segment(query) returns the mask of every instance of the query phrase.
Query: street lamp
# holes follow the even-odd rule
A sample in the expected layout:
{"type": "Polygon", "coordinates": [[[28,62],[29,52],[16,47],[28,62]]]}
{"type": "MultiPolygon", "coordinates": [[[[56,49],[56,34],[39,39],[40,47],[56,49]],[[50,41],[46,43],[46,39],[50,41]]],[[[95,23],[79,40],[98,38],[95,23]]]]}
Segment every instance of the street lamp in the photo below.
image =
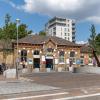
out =
{"type": "Polygon", "coordinates": [[[17,29],[17,53],[16,58],[17,56],[16,65],[16,77],[18,80],[18,65],[19,61],[18,54],[18,28],[20,21],[20,19],[16,19],[17,29]]]}

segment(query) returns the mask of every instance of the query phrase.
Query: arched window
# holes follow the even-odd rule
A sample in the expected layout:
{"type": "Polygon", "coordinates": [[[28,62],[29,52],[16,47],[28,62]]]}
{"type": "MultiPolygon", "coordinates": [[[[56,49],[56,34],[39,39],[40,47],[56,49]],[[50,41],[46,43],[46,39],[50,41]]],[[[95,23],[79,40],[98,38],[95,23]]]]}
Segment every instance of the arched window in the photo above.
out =
{"type": "Polygon", "coordinates": [[[52,48],[48,48],[47,51],[48,52],[53,52],[53,49],[52,48]]]}
{"type": "Polygon", "coordinates": [[[62,62],[60,63],[64,62],[64,51],[60,51],[59,54],[59,62],[62,62]]]}
{"type": "Polygon", "coordinates": [[[34,53],[34,55],[39,55],[39,50],[35,50],[34,53]]]}
{"type": "Polygon", "coordinates": [[[70,54],[70,58],[72,61],[74,65],[76,63],[75,56],[75,51],[71,51],[70,54]]]}
{"type": "Polygon", "coordinates": [[[21,50],[21,61],[23,61],[27,62],[27,50],[21,50]]]}
{"type": "Polygon", "coordinates": [[[75,57],[75,52],[73,51],[70,52],[70,57],[75,57]]]}
{"type": "Polygon", "coordinates": [[[52,56],[53,54],[53,49],[51,48],[47,48],[47,56],[52,56]]]}

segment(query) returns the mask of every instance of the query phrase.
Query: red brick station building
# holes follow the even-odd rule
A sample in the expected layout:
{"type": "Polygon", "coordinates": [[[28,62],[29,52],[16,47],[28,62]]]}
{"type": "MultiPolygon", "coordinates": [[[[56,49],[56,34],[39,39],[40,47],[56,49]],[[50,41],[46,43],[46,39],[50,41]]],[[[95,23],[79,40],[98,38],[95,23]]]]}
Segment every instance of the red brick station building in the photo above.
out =
{"type": "Polygon", "coordinates": [[[23,67],[26,67],[32,70],[33,71],[37,70],[41,72],[46,71],[47,71],[48,68],[53,71],[63,71],[67,70],[70,64],[70,61],[72,61],[72,66],[77,67],[91,63],[90,53],[88,51],[87,53],[86,46],[84,49],[84,46],[77,44],[68,41],[57,37],[51,36],[44,36],[34,35],[30,35],[18,40],[18,55],[15,54],[17,54],[17,42],[13,43],[14,52],[13,55],[13,61],[14,65],[16,62],[16,58],[18,61],[20,65],[24,64],[25,66],[23,67]],[[19,59],[17,59],[17,56],[18,56],[19,59]]]}
{"type": "Polygon", "coordinates": [[[10,44],[8,49],[12,49],[10,50],[12,51],[5,56],[4,52],[3,51],[3,46],[1,42],[0,43],[0,65],[3,61],[8,67],[9,68],[14,68],[12,67],[16,66],[16,62],[20,63],[18,64],[20,65],[24,65],[24,67],[26,67],[32,70],[33,71],[37,70],[40,71],[46,71],[48,68],[53,71],[57,71],[59,70],[63,71],[67,70],[70,65],[70,61],[72,61],[72,66],[74,67],[78,67],[86,65],[92,65],[92,54],[88,51],[92,51],[85,45],[81,45],[73,43],[61,38],[50,36],[45,36],[33,35],[29,35],[23,38],[18,40],[18,51],[17,48],[17,43],[15,42],[13,42],[11,46],[10,44]]]}

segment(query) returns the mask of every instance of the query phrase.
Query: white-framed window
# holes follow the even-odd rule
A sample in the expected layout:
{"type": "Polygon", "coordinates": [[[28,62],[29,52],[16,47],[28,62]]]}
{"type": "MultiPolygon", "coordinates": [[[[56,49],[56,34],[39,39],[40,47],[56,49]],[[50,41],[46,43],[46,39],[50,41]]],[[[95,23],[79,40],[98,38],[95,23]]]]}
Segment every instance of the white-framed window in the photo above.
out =
{"type": "Polygon", "coordinates": [[[35,50],[33,54],[34,55],[39,55],[39,50],[35,50]]]}
{"type": "Polygon", "coordinates": [[[53,54],[53,48],[47,48],[47,52],[46,55],[48,56],[52,56],[53,54]]]}
{"type": "Polygon", "coordinates": [[[59,63],[64,63],[64,51],[60,51],[59,54],[59,63]]]}
{"type": "Polygon", "coordinates": [[[75,57],[75,52],[73,51],[70,52],[70,57],[75,57]]]}
{"type": "Polygon", "coordinates": [[[23,61],[27,62],[27,50],[21,50],[21,63],[23,61]]]}
{"type": "Polygon", "coordinates": [[[76,62],[75,55],[75,51],[71,51],[70,54],[70,59],[71,59],[73,64],[77,63],[76,62]]]}

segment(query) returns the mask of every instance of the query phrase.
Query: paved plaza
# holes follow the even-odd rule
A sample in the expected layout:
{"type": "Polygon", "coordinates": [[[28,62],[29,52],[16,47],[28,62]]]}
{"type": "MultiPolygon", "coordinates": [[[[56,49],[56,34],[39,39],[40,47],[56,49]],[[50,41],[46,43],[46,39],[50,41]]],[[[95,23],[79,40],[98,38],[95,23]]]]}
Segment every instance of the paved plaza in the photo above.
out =
{"type": "Polygon", "coordinates": [[[100,75],[98,74],[89,74],[79,73],[61,72],[51,72],[49,73],[35,73],[24,75],[22,79],[20,80],[9,81],[9,80],[6,81],[4,80],[0,82],[0,100],[100,100],[100,75]]]}
{"type": "Polygon", "coordinates": [[[98,74],[93,74],[79,73],[63,72],[52,72],[48,73],[35,73],[24,76],[26,78],[31,79],[29,80],[34,80],[34,82],[41,84],[52,86],[64,89],[79,88],[84,87],[99,86],[100,84],[100,75],[98,74]]]}
{"type": "Polygon", "coordinates": [[[50,86],[43,85],[34,83],[33,82],[21,81],[10,81],[12,82],[9,81],[5,82],[7,81],[3,81],[1,82],[0,83],[0,95],[3,94],[7,94],[20,93],[28,92],[39,91],[48,90],[57,89],[57,88],[50,86]]]}

